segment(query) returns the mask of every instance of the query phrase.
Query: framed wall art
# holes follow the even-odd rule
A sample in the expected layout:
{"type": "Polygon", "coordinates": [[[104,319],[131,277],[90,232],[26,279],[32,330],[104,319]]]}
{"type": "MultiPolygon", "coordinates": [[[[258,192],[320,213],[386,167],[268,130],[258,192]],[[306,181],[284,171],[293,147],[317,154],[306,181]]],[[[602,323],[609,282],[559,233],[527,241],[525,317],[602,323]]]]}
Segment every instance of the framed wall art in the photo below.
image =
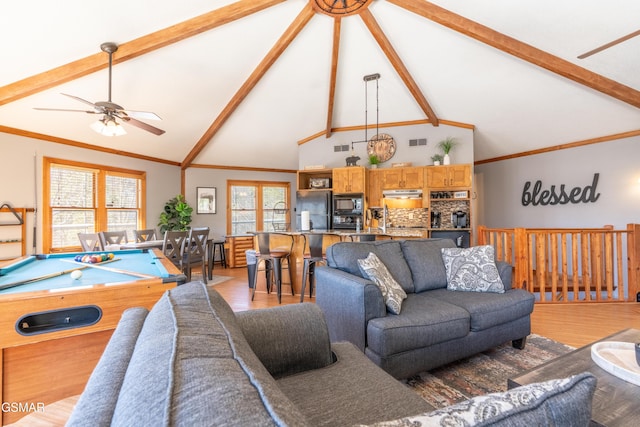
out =
{"type": "Polygon", "coordinates": [[[197,205],[196,214],[216,214],[216,187],[196,187],[197,195],[197,205]]]}

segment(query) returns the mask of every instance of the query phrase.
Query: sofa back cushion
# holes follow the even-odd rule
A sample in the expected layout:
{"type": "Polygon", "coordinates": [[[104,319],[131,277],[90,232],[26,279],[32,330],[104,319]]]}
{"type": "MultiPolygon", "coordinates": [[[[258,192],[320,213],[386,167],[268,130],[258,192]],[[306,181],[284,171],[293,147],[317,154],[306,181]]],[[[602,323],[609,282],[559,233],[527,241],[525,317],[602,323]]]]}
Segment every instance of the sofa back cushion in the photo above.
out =
{"type": "Polygon", "coordinates": [[[405,240],[401,243],[402,251],[407,264],[411,272],[416,293],[434,289],[443,288],[447,288],[447,275],[441,252],[441,248],[455,248],[454,240],[448,239],[427,239],[405,240]]]}
{"type": "Polygon", "coordinates": [[[387,268],[392,277],[398,282],[405,292],[410,293],[414,293],[414,285],[411,271],[404,257],[400,241],[388,240],[371,242],[342,242],[334,244],[326,249],[327,265],[330,267],[339,269],[354,275],[368,279],[363,274],[360,269],[357,261],[360,259],[366,259],[370,253],[374,253],[387,268]]]}
{"type": "Polygon", "coordinates": [[[121,389],[112,425],[225,425],[229,426],[308,425],[307,420],[280,390],[275,381],[260,362],[246,341],[231,309],[218,293],[200,282],[192,282],[166,292],[150,312],[139,336],[121,389]]]}

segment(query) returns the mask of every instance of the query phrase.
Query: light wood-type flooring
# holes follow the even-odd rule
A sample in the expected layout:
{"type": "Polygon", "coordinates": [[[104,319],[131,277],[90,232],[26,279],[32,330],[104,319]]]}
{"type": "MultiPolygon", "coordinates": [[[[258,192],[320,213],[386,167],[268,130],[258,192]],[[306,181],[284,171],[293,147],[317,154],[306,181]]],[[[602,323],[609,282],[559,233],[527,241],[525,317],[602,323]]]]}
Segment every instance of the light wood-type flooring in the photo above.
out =
{"type": "MultiPolygon", "coordinates": [[[[623,329],[630,328],[640,329],[640,303],[565,304],[536,304],[532,319],[532,332],[575,347],[580,347],[623,329]]],[[[275,292],[268,295],[265,290],[264,277],[260,277],[254,301],[251,301],[251,291],[248,285],[247,268],[223,269],[216,266],[213,273],[217,275],[230,276],[231,279],[215,285],[215,289],[224,297],[235,311],[240,311],[277,306],[278,302],[275,292]]],[[[47,427],[63,425],[78,397],[74,396],[46,407],[45,414],[33,414],[22,419],[11,426],[47,427]]],[[[299,295],[292,296],[288,286],[283,286],[282,304],[299,303],[299,295]]],[[[304,302],[315,302],[315,298],[309,299],[307,290],[304,302]]]]}

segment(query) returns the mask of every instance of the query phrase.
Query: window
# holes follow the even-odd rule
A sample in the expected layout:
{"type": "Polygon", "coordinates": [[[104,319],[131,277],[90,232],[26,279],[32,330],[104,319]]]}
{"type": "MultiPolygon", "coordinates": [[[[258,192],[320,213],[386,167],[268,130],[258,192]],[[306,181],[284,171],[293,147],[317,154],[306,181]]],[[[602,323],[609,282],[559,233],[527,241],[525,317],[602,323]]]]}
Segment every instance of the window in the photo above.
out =
{"type": "Polygon", "coordinates": [[[145,208],[144,203],[145,173],[49,158],[44,158],[43,217],[44,237],[43,248],[45,252],[58,252],[79,250],[78,233],[125,230],[130,234],[127,238],[134,240],[133,229],[145,228],[144,212],[145,208]]]}
{"type": "Polygon", "coordinates": [[[227,230],[229,234],[244,234],[248,232],[263,230],[275,231],[288,230],[290,225],[289,217],[289,193],[290,183],[284,182],[228,181],[228,201],[227,230]]]}

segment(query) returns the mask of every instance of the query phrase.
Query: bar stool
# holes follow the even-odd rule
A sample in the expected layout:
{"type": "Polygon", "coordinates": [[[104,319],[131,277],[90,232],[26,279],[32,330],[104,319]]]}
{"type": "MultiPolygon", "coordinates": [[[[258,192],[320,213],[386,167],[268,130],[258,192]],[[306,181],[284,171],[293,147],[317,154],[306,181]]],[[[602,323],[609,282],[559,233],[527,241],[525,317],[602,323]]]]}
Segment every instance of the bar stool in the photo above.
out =
{"type": "MultiPolygon", "coordinates": [[[[260,263],[264,261],[267,274],[267,291],[270,292],[271,281],[269,280],[270,274],[272,271],[277,289],[278,302],[281,303],[282,271],[285,267],[282,262],[286,261],[286,268],[288,269],[292,295],[294,295],[292,273],[290,268],[291,256],[293,251],[294,239],[292,235],[281,233],[257,232],[255,235],[258,241],[258,247],[259,253],[257,257],[256,272],[260,263]],[[291,241],[290,245],[281,247],[271,248],[270,237],[275,235],[284,236],[288,237],[291,241]]],[[[252,293],[252,300],[254,299],[257,282],[257,274],[255,274],[252,293]]]]}
{"type": "Polygon", "coordinates": [[[312,297],[315,284],[315,267],[317,263],[326,262],[326,258],[324,253],[325,239],[328,237],[333,236],[339,240],[341,240],[341,236],[336,233],[304,233],[303,235],[305,247],[303,251],[303,263],[302,284],[300,302],[304,302],[304,297],[307,281],[307,277],[309,282],[309,297],[312,297]]]}
{"type": "Polygon", "coordinates": [[[214,238],[210,239],[207,243],[208,257],[208,264],[209,278],[211,281],[213,274],[213,270],[215,263],[219,263],[223,268],[227,268],[225,249],[224,246],[227,238],[223,237],[214,238]],[[217,262],[215,258],[217,250],[221,256],[217,262]]]}

